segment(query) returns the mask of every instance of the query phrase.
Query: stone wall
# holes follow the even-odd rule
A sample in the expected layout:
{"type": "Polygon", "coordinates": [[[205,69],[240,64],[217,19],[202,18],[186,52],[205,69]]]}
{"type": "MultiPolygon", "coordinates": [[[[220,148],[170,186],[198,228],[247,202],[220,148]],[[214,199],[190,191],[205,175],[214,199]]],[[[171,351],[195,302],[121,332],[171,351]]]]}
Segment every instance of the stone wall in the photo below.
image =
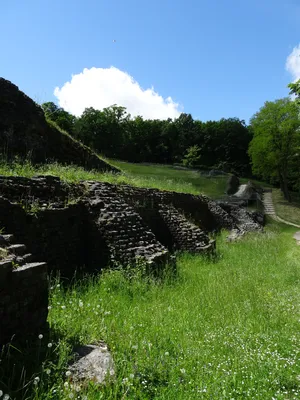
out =
{"type": "Polygon", "coordinates": [[[134,188],[127,185],[121,186],[96,182],[85,182],[79,185],[67,185],[55,177],[48,176],[30,178],[0,177],[0,223],[5,229],[14,233],[20,241],[25,243],[33,254],[40,259],[47,261],[49,270],[59,270],[65,276],[73,275],[74,270],[84,266],[89,271],[98,270],[112,262],[131,263],[137,259],[142,259],[150,265],[162,265],[169,261],[169,251],[178,250],[196,252],[213,249],[213,243],[204,232],[203,226],[209,231],[213,230],[215,218],[209,211],[205,197],[192,196],[147,189],[134,188]],[[185,206],[195,218],[188,220],[182,210],[185,206]],[[68,204],[71,198],[74,204],[68,204]],[[187,208],[184,201],[189,201],[187,208]]]}
{"type": "Polygon", "coordinates": [[[47,268],[46,263],[29,263],[17,268],[15,268],[11,260],[2,260],[0,263],[0,319],[1,323],[0,336],[0,343],[5,343],[11,340],[13,336],[20,340],[29,335],[41,333],[47,328],[48,298],[48,291],[47,268]]]}
{"type": "Polygon", "coordinates": [[[83,268],[87,271],[98,271],[107,266],[117,263],[134,265],[137,260],[142,260],[152,269],[160,270],[167,263],[174,260],[170,253],[178,250],[196,253],[214,251],[215,242],[209,238],[208,233],[224,228],[240,231],[260,229],[257,217],[243,209],[213,202],[204,196],[197,196],[149,189],[135,188],[128,185],[117,186],[112,184],[89,181],[71,185],[61,182],[59,178],[48,176],[44,177],[24,178],[0,176],[0,228],[4,228],[7,233],[13,233],[17,245],[11,243],[12,235],[0,235],[0,247],[6,247],[8,254],[5,260],[0,262],[0,343],[10,339],[13,334],[20,332],[35,333],[45,327],[47,314],[47,267],[45,263],[37,263],[36,259],[47,262],[48,272],[59,271],[62,276],[73,277],[75,269],[83,268]]]}
{"type": "Polygon", "coordinates": [[[67,134],[61,131],[54,125],[48,123],[45,119],[42,108],[22,92],[12,83],[0,77],[0,154],[9,159],[17,155],[23,157],[29,157],[33,162],[42,163],[53,160],[57,161],[63,164],[75,164],[89,169],[93,169],[118,172],[118,170],[99,158],[94,152],[67,134]]]}
{"type": "Polygon", "coordinates": [[[159,209],[161,205],[170,205],[177,209],[181,213],[189,220],[206,232],[212,232],[223,228],[227,229],[231,229],[235,227],[235,220],[216,203],[205,196],[157,190],[157,189],[138,188],[127,185],[118,185],[115,190],[137,209],[145,208],[143,209],[148,210],[159,209]]]}

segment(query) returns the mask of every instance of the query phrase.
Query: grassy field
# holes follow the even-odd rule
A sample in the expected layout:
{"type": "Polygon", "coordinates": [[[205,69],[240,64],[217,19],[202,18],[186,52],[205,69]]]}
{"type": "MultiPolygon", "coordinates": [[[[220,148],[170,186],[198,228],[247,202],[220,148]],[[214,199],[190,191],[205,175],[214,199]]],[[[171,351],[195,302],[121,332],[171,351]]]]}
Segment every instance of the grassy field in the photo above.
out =
{"type": "Polygon", "coordinates": [[[153,165],[133,164],[122,162],[112,161],[112,164],[120,168],[122,173],[118,174],[108,173],[101,173],[94,171],[87,171],[82,168],[74,166],[62,166],[56,163],[42,165],[41,167],[34,166],[29,162],[21,164],[16,162],[10,164],[4,163],[0,163],[0,175],[8,175],[31,177],[38,174],[48,174],[58,176],[62,179],[71,182],[78,182],[81,180],[95,180],[117,184],[129,184],[139,187],[155,188],[163,190],[173,191],[196,194],[204,194],[213,198],[223,196],[226,188],[226,177],[216,177],[210,178],[201,176],[198,172],[186,170],[177,170],[171,166],[153,165]]]}
{"type": "Polygon", "coordinates": [[[300,199],[299,195],[295,193],[291,193],[292,197],[292,202],[290,203],[284,199],[282,192],[278,189],[273,189],[272,194],[273,201],[276,213],[278,216],[287,221],[300,225],[300,199]]]}
{"type": "MultiPolygon", "coordinates": [[[[298,399],[300,395],[300,366],[299,362],[300,344],[299,330],[300,326],[300,289],[299,249],[291,238],[295,229],[271,223],[263,234],[249,235],[239,242],[228,244],[222,234],[217,243],[218,255],[214,259],[184,254],[179,257],[177,278],[166,277],[164,281],[159,282],[144,278],[140,269],[130,276],[128,271],[110,271],[98,277],[88,278],[69,286],[58,280],[51,282],[49,320],[51,331],[50,339],[37,339],[37,349],[46,348],[47,354],[43,366],[31,379],[23,392],[27,391],[26,399],[42,400],[47,399],[64,400],[70,398],[94,400],[103,399],[259,399],[263,400],[280,399],[298,399]],[[100,389],[91,383],[77,392],[72,385],[72,377],[67,373],[71,347],[76,343],[96,343],[100,340],[105,340],[111,349],[116,365],[116,379],[100,389]]],[[[0,383],[0,390],[10,391],[0,383]]],[[[33,359],[34,353],[31,348],[29,356],[33,359]]]]}

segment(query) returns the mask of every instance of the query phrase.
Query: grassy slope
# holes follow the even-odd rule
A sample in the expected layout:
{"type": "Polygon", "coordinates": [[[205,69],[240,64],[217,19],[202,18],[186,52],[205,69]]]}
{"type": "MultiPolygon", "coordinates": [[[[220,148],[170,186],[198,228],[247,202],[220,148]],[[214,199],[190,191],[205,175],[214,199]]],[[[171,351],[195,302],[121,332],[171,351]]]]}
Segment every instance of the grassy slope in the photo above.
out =
{"type": "MultiPolygon", "coordinates": [[[[34,375],[24,390],[28,393],[24,399],[52,399],[61,400],[70,398],[89,399],[246,399],[295,399],[300,397],[299,378],[300,374],[299,355],[299,307],[300,296],[299,285],[300,277],[298,248],[291,237],[295,229],[272,223],[265,234],[249,235],[237,243],[227,244],[224,235],[217,240],[218,257],[214,260],[197,256],[181,255],[178,262],[178,279],[167,279],[162,283],[143,279],[138,269],[129,280],[126,273],[119,271],[109,272],[99,277],[82,280],[69,287],[58,281],[52,283],[49,318],[51,333],[50,339],[37,340],[36,350],[30,348],[28,355],[31,364],[39,361],[41,349],[46,348],[46,360],[34,383],[34,375]],[[100,390],[91,384],[76,394],[71,385],[71,377],[66,376],[72,344],[94,343],[104,339],[111,348],[116,365],[117,379],[100,390]]],[[[183,171],[161,166],[146,166],[117,163],[125,171],[124,175],[100,174],[89,173],[79,168],[68,167],[64,168],[56,164],[44,166],[37,170],[30,165],[0,166],[0,173],[31,176],[37,173],[48,173],[60,176],[69,181],[77,181],[81,179],[95,179],[165,188],[198,193],[206,188],[208,194],[222,194],[219,183],[212,184],[213,178],[207,181],[190,171],[183,171]]],[[[9,377],[8,387],[15,378],[9,366],[7,373],[9,377]]],[[[10,391],[1,383],[4,369],[0,369],[0,390],[10,391]]],[[[6,357],[3,353],[2,359],[6,364],[6,357]]],[[[15,351],[10,348],[11,357],[15,351]]]]}
{"type": "Polygon", "coordinates": [[[79,398],[98,399],[249,399],[297,399],[300,394],[299,378],[300,374],[299,355],[299,325],[300,277],[298,249],[291,238],[293,229],[273,224],[267,230],[266,234],[250,235],[240,242],[228,245],[223,237],[218,240],[218,257],[215,261],[198,256],[182,255],[179,259],[179,278],[174,281],[169,279],[160,284],[142,279],[138,271],[129,281],[124,273],[117,271],[109,272],[98,278],[88,278],[69,289],[56,282],[51,291],[51,308],[49,320],[52,330],[56,335],[49,341],[54,345],[49,353],[60,354],[60,367],[45,364],[40,383],[36,388],[35,399],[64,399],[77,395],[69,384],[72,379],[66,377],[67,364],[66,351],[74,342],[91,343],[104,339],[109,345],[116,363],[117,375],[116,381],[100,391],[91,385],[81,392],[79,398]]]}
{"type": "Polygon", "coordinates": [[[71,182],[77,182],[81,180],[96,180],[118,184],[125,183],[140,187],[157,188],[157,189],[175,191],[196,194],[204,194],[214,198],[219,197],[224,195],[226,184],[226,177],[215,177],[211,178],[203,177],[197,172],[185,170],[177,170],[170,166],[145,165],[139,164],[134,164],[112,161],[111,164],[120,168],[124,172],[120,174],[106,173],[101,173],[94,171],[87,171],[82,168],[74,166],[62,166],[57,163],[43,165],[39,167],[34,166],[29,163],[22,164],[14,163],[9,165],[5,163],[0,163],[0,175],[15,175],[29,177],[38,174],[49,174],[61,177],[61,179],[71,182]]]}
{"type": "Polygon", "coordinates": [[[286,200],[284,198],[282,192],[278,189],[273,189],[272,194],[274,204],[276,213],[278,216],[285,220],[296,224],[300,224],[300,200],[299,195],[295,194],[297,193],[292,193],[292,202],[290,203],[286,200]]]}

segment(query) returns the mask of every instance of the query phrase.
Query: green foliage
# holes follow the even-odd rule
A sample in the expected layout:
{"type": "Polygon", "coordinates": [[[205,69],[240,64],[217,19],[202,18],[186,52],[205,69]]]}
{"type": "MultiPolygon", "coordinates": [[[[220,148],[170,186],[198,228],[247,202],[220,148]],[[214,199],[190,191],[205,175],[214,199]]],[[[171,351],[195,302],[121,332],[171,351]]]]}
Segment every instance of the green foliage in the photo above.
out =
{"type": "Polygon", "coordinates": [[[299,193],[291,192],[291,202],[286,201],[283,196],[281,191],[278,189],[272,189],[272,197],[276,213],[278,216],[287,221],[295,224],[300,225],[300,197],[299,193]]]}
{"type": "Polygon", "coordinates": [[[186,153],[182,161],[182,164],[187,167],[192,167],[196,165],[199,165],[201,157],[200,153],[201,151],[201,150],[198,145],[194,145],[187,149],[186,153]]]}
{"type": "Polygon", "coordinates": [[[48,119],[54,122],[61,128],[67,131],[79,140],[105,156],[132,162],[146,162],[172,164],[183,160],[186,150],[196,146],[201,149],[201,163],[207,167],[221,166],[230,172],[237,172],[242,175],[250,175],[250,166],[247,151],[248,145],[251,138],[245,122],[236,118],[222,119],[218,121],[209,121],[205,123],[194,120],[190,114],[183,113],[177,118],[173,120],[145,120],[140,116],[133,118],[127,112],[125,108],[115,105],[99,110],[92,108],[87,108],[79,118],[72,116],[51,102],[42,105],[48,119]]]}
{"type": "Polygon", "coordinates": [[[300,97],[300,80],[296,80],[298,81],[289,84],[288,87],[290,90],[290,95],[295,95],[296,97],[296,101],[299,105],[300,97]]]}
{"type": "Polygon", "coordinates": [[[220,177],[210,178],[200,175],[198,172],[177,170],[171,166],[159,165],[152,165],[132,164],[109,159],[109,163],[121,169],[122,173],[118,174],[110,173],[103,173],[96,171],[88,171],[82,168],[73,165],[63,166],[57,163],[52,163],[40,165],[34,165],[28,161],[23,162],[17,161],[9,163],[0,160],[0,175],[9,176],[18,176],[31,177],[35,175],[51,175],[60,177],[64,181],[77,183],[83,180],[93,180],[112,183],[113,184],[129,184],[138,187],[155,188],[165,190],[196,194],[203,194],[213,197],[219,197],[223,195],[226,187],[226,177],[220,177]]]}
{"type": "MultiPolygon", "coordinates": [[[[274,224],[269,226],[266,233],[249,235],[242,240],[229,246],[224,235],[217,242],[218,257],[212,259],[195,255],[183,255],[179,257],[177,279],[169,277],[159,282],[150,278],[145,280],[143,272],[129,275],[125,270],[107,271],[97,277],[88,277],[67,287],[60,280],[51,282],[49,320],[52,333],[50,337],[41,339],[41,346],[46,349],[46,357],[41,368],[28,380],[26,400],[64,400],[73,397],[92,400],[107,399],[134,399],[138,400],[159,399],[177,400],[196,399],[295,399],[299,397],[299,323],[300,313],[296,305],[300,302],[298,256],[298,250],[291,238],[294,230],[274,224]],[[100,388],[92,383],[86,384],[78,393],[72,385],[72,377],[67,374],[72,345],[82,343],[95,343],[102,339],[108,344],[116,364],[116,380],[100,388]]],[[[37,356],[35,349],[27,353],[32,365],[37,356]]]]}
{"type": "Polygon", "coordinates": [[[57,107],[53,102],[46,102],[41,105],[42,109],[44,110],[45,116],[48,120],[55,122],[57,126],[66,131],[70,134],[73,134],[74,130],[74,126],[76,121],[76,117],[66,111],[62,108],[57,107]]]}
{"type": "MultiPolygon", "coordinates": [[[[298,161],[298,156],[300,136],[300,121],[298,115],[298,107],[294,102],[287,98],[271,102],[267,102],[251,120],[251,127],[254,135],[249,147],[249,152],[252,161],[253,173],[269,181],[273,178],[277,178],[280,183],[282,190],[287,200],[289,197],[288,189],[289,183],[289,178],[293,170],[293,164],[298,161]]],[[[299,172],[295,178],[299,180],[299,172]]]]}
{"type": "Polygon", "coordinates": [[[8,253],[6,248],[4,248],[0,247],[0,261],[6,257],[8,253]]]}

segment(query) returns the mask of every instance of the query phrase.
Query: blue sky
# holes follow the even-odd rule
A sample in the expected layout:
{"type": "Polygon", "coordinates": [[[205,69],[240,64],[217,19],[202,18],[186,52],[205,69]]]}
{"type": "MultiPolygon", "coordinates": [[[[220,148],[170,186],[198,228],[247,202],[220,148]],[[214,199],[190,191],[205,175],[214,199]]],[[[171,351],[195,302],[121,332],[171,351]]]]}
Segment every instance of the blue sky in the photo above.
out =
{"type": "Polygon", "coordinates": [[[287,83],[300,76],[300,65],[297,58],[300,52],[300,2],[295,0],[88,0],[10,0],[1,2],[0,47],[0,75],[16,84],[27,94],[38,102],[55,101],[70,111],[79,114],[85,106],[104,107],[116,102],[125,104],[132,114],[141,114],[147,117],[175,116],[182,110],[203,121],[231,117],[236,117],[247,120],[267,101],[288,95],[287,83]],[[296,46],[294,52],[290,57],[290,71],[286,71],[286,60],[296,46]]]}

